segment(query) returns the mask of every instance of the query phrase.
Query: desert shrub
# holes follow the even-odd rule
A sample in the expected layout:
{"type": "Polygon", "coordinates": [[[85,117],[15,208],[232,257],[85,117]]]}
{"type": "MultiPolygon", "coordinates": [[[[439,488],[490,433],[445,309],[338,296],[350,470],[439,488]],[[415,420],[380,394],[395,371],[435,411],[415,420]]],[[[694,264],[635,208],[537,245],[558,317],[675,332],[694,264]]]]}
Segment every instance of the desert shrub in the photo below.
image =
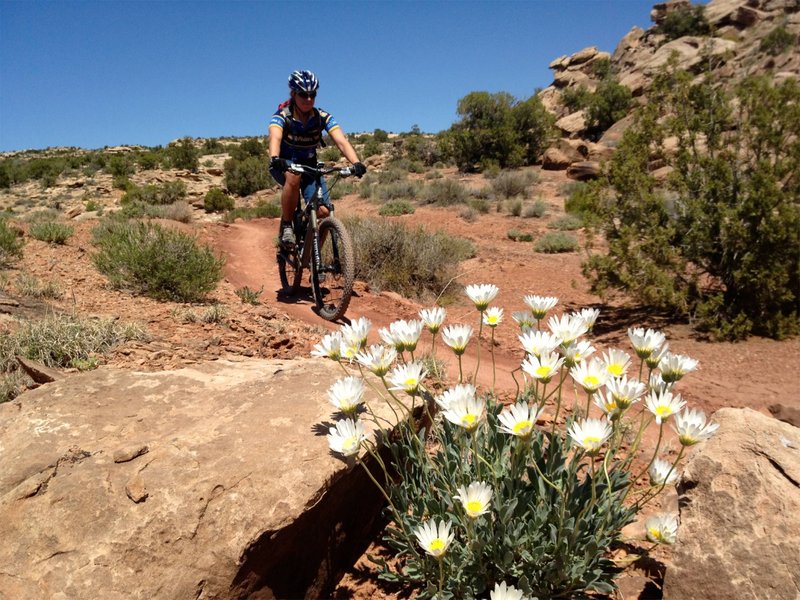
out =
{"type": "Polygon", "coordinates": [[[440,180],[434,180],[424,187],[421,194],[421,201],[427,204],[435,204],[441,206],[449,206],[455,204],[462,204],[466,203],[469,197],[469,193],[463,184],[457,180],[449,179],[442,179],[440,180]]]}
{"type": "Polygon", "coordinates": [[[373,192],[376,197],[382,201],[386,201],[402,199],[415,199],[420,194],[422,186],[419,182],[404,179],[387,184],[376,186],[373,192]]]}
{"type": "Polygon", "coordinates": [[[61,298],[63,294],[59,285],[55,281],[49,280],[41,283],[37,278],[27,273],[23,272],[18,275],[16,279],[15,286],[17,293],[21,296],[42,299],[56,299],[61,298]]]}
{"type": "Polygon", "coordinates": [[[346,181],[342,179],[338,179],[333,184],[329,186],[329,195],[331,200],[338,200],[357,191],[356,184],[350,181],[346,181]]]}
{"type": "Polygon", "coordinates": [[[240,298],[243,303],[249,304],[256,305],[260,304],[259,297],[263,293],[264,289],[263,284],[259,290],[253,290],[246,286],[239,288],[235,290],[236,295],[240,298]]]}
{"type": "Polygon", "coordinates": [[[632,94],[629,88],[618,83],[610,77],[601,82],[595,92],[589,96],[586,106],[586,126],[590,135],[598,138],[615,123],[627,115],[632,105],[632,94]]]}
{"type": "Polygon", "coordinates": [[[587,106],[592,93],[583,85],[577,85],[579,86],[569,87],[563,90],[561,98],[562,104],[571,112],[576,112],[583,109],[587,106]]]}
{"type": "Polygon", "coordinates": [[[29,228],[29,235],[35,239],[53,244],[63,245],[74,234],[74,228],[66,224],[53,221],[44,221],[46,222],[33,223],[29,228]]]}
{"type": "Polygon", "coordinates": [[[234,199],[223,192],[220,188],[214,187],[208,191],[204,197],[204,209],[207,213],[228,211],[234,208],[234,199]]]}
{"type": "Polygon", "coordinates": [[[523,201],[518,198],[507,201],[506,207],[510,215],[518,217],[521,216],[523,207],[523,201]]]}
{"type": "Polygon", "coordinates": [[[488,214],[490,210],[490,205],[489,201],[483,198],[476,197],[472,197],[467,200],[467,205],[478,213],[481,214],[488,214]]]}
{"type": "Polygon", "coordinates": [[[387,132],[381,129],[376,128],[373,133],[373,138],[376,142],[380,143],[384,143],[389,141],[389,136],[387,132]]]}
{"type": "Polygon", "coordinates": [[[232,158],[224,162],[224,176],[225,186],[230,193],[242,196],[246,196],[267,188],[273,184],[273,180],[269,172],[268,161],[256,156],[250,156],[242,160],[232,158]]]}
{"type": "Polygon", "coordinates": [[[557,232],[548,232],[541,236],[534,245],[534,251],[542,253],[563,253],[576,251],[579,247],[577,239],[572,235],[559,231],[557,232]]]}
{"type": "Polygon", "coordinates": [[[788,31],[784,25],[779,25],[762,38],[759,47],[761,51],[773,56],[776,56],[785,52],[791,48],[796,46],[798,41],[797,36],[788,31]]]}
{"type": "Polygon", "coordinates": [[[596,292],[622,288],[644,303],[695,318],[697,326],[717,337],[736,339],[756,332],[778,338],[800,332],[800,205],[796,202],[800,191],[800,139],[791,132],[800,131],[800,86],[792,79],[775,86],[767,78],[749,78],[740,83],[731,97],[710,82],[692,83],[692,75],[668,69],[655,80],[652,101],[640,111],[637,123],[626,132],[610,164],[606,190],[593,196],[592,211],[599,215],[601,229],[608,243],[608,255],[594,254],[584,268],[596,292]],[[675,169],[667,183],[669,195],[659,188],[646,168],[653,151],[669,135],[678,140],[677,152],[657,154],[675,169]],[[705,151],[697,152],[697,140],[703,140],[705,151]]]}
{"type": "Polygon", "coordinates": [[[392,168],[378,172],[378,183],[383,184],[393,183],[407,179],[407,173],[405,170],[398,168],[396,165],[392,168]]]}
{"type": "Polygon", "coordinates": [[[712,34],[712,29],[705,15],[705,5],[698,4],[678,8],[670,11],[666,14],[663,20],[655,29],[656,32],[664,35],[668,41],[674,40],[686,36],[704,36],[712,34]]]}
{"type": "Polygon", "coordinates": [[[538,178],[534,173],[527,171],[502,171],[496,178],[491,181],[491,187],[496,197],[500,199],[505,199],[519,196],[526,197],[528,188],[536,182],[538,178]]]}
{"type": "Polygon", "coordinates": [[[425,174],[425,179],[428,180],[440,179],[444,177],[440,171],[434,169],[434,170],[427,171],[425,174]]]}
{"type": "Polygon", "coordinates": [[[533,240],[533,236],[529,233],[523,232],[517,229],[512,229],[507,232],[507,237],[512,240],[515,241],[529,242],[533,240]]]}
{"type": "Polygon", "coordinates": [[[393,200],[385,203],[379,209],[379,215],[384,216],[396,216],[408,214],[412,214],[415,212],[415,208],[413,204],[406,200],[393,200]]]}
{"type": "Polygon", "coordinates": [[[201,150],[203,155],[221,154],[226,152],[226,146],[221,143],[219,139],[215,138],[209,138],[204,140],[201,150]]]}
{"type": "Polygon", "coordinates": [[[33,384],[33,381],[22,371],[18,369],[7,373],[0,373],[0,404],[6,402],[10,401],[17,397],[23,391],[28,388],[28,383],[33,384]]]}
{"type": "Polygon", "coordinates": [[[85,211],[90,212],[96,212],[102,209],[102,205],[93,199],[87,199],[85,206],[85,211]]]}
{"type": "Polygon", "coordinates": [[[126,289],[158,299],[165,299],[189,302],[201,300],[207,293],[213,290],[222,276],[223,259],[215,256],[209,247],[198,245],[194,237],[181,232],[168,229],[152,223],[118,220],[106,220],[92,232],[98,251],[92,258],[95,265],[109,280],[112,286],[126,289]]]}
{"type": "Polygon", "coordinates": [[[479,215],[478,211],[469,206],[465,206],[458,210],[458,217],[469,223],[472,223],[478,220],[479,215]]]}
{"type": "Polygon", "coordinates": [[[238,207],[226,212],[223,218],[223,222],[231,223],[240,218],[244,220],[249,220],[257,218],[276,218],[281,216],[281,206],[279,201],[266,201],[262,200],[252,207],[238,207]]]}
{"type": "Polygon", "coordinates": [[[196,172],[199,166],[199,158],[200,154],[191,137],[185,137],[180,140],[169,144],[166,149],[166,155],[172,168],[177,169],[184,169],[196,172]]]}
{"type": "Polygon", "coordinates": [[[372,156],[376,156],[381,154],[383,150],[383,145],[374,139],[370,139],[364,144],[362,148],[361,153],[362,158],[368,158],[372,156]]]}
{"type": "Polygon", "coordinates": [[[598,186],[589,183],[579,182],[573,182],[565,191],[568,195],[565,201],[565,211],[569,214],[573,214],[587,220],[591,220],[594,216],[595,207],[598,190],[598,186]]]}
{"type": "Polygon", "coordinates": [[[565,231],[570,231],[580,229],[583,225],[583,221],[578,215],[568,214],[560,217],[551,222],[548,226],[554,229],[565,231]]]}
{"type": "Polygon", "coordinates": [[[134,323],[126,323],[114,318],[104,319],[89,318],[73,315],[52,313],[41,319],[21,321],[18,328],[10,334],[0,338],[0,372],[10,372],[16,355],[40,362],[50,367],[71,367],[77,361],[87,361],[93,356],[106,353],[118,345],[128,341],[148,339],[148,335],[142,326],[134,323]]]}
{"type": "Polygon", "coordinates": [[[112,176],[122,178],[127,178],[135,173],[135,163],[132,156],[125,155],[113,155],[108,161],[106,165],[106,169],[112,176]]]}
{"type": "Polygon", "coordinates": [[[521,215],[525,218],[542,218],[546,214],[548,206],[546,202],[542,199],[538,198],[530,205],[525,206],[521,215]]]}
{"type": "Polygon", "coordinates": [[[21,258],[23,253],[24,240],[22,239],[20,230],[9,225],[7,219],[0,217],[0,266],[8,266],[15,260],[21,258]]]}
{"type": "Polygon", "coordinates": [[[142,186],[138,186],[130,181],[127,187],[127,190],[120,201],[122,205],[141,203],[149,205],[168,205],[185,198],[187,193],[187,189],[184,182],[177,180],[165,182],[161,184],[150,184],[142,186]]]}
{"type": "Polygon", "coordinates": [[[369,174],[364,176],[359,184],[359,197],[361,198],[368,199],[372,197],[373,193],[373,178],[371,178],[369,174]]]}
{"type": "Polygon", "coordinates": [[[411,297],[424,297],[443,293],[456,274],[459,262],[474,255],[474,248],[467,240],[453,237],[441,231],[430,233],[421,227],[407,228],[398,221],[346,218],[346,226],[354,242],[356,271],[356,278],[369,283],[375,289],[393,291],[411,297]]]}
{"type": "MultiPolygon", "coordinates": [[[[191,223],[194,212],[192,206],[182,201],[178,201],[168,205],[136,205],[142,207],[142,214],[137,216],[145,216],[145,217],[171,220],[184,223],[191,223]]],[[[135,216],[127,212],[128,207],[125,207],[122,211],[130,217],[135,216]]]]}
{"type": "Polygon", "coordinates": [[[223,323],[226,319],[228,315],[228,309],[225,305],[215,302],[204,311],[200,317],[200,320],[205,323],[212,324],[216,324],[223,323]]]}
{"type": "Polygon", "coordinates": [[[342,156],[342,155],[338,148],[334,145],[332,146],[328,146],[322,149],[318,153],[318,157],[320,161],[328,163],[333,163],[339,160],[342,156]]]}
{"type": "Polygon", "coordinates": [[[265,159],[268,153],[268,144],[256,138],[249,138],[236,145],[229,146],[229,154],[232,160],[242,162],[252,157],[265,159]]]}

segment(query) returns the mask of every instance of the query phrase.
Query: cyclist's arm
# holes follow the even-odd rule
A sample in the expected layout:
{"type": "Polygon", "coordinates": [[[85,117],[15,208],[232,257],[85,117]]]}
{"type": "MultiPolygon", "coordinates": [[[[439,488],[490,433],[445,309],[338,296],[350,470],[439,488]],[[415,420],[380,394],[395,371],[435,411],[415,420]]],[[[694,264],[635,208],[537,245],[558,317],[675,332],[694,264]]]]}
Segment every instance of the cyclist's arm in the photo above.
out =
{"type": "Polygon", "coordinates": [[[283,128],[276,124],[270,124],[269,129],[269,156],[271,157],[280,155],[280,150],[283,133],[283,128]]]}
{"type": "Polygon", "coordinates": [[[359,162],[358,156],[340,126],[330,131],[328,133],[331,138],[348,161],[353,164],[359,162]]]}

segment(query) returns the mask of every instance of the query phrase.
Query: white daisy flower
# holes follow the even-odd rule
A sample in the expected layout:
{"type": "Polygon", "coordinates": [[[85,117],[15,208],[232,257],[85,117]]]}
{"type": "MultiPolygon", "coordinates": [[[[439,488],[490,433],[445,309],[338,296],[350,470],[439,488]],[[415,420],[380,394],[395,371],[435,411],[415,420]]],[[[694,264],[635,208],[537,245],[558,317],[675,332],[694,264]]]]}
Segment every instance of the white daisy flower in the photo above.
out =
{"type": "Polygon", "coordinates": [[[447,410],[452,403],[465,401],[468,399],[475,399],[477,392],[476,387],[471,384],[462,384],[456,384],[453,388],[447,390],[435,398],[435,400],[442,410],[447,410]]]}
{"type": "Polygon", "coordinates": [[[530,309],[536,320],[541,320],[546,316],[547,312],[553,308],[558,303],[558,298],[554,297],[549,297],[534,295],[525,295],[523,301],[530,309]]]}
{"type": "Polygon", "coordinates": [[[609,420],[614,420],[619,417],[622,411],[616,400],[612,394],[599,391],[594,395],[593,400],[594,404],[600,408],[609,420]]]}
{"type": "Polygon", "coordinates": [[[575,445],[582,447],[590,454],[596,454],[611,435],[613,431],[611,424],[605,419],[599,419],[587,418],[573,423],[568,432],[575,445]]]}
{"type": "Polygon", "coordinates": [[[496,307],[489,307],[484,311],[482,316],[483,324],[493,328],[500,324],[502,321],[504,309],[496,307]]]}
{"type": "Polygon", "coordinates": [[[695,370],[699,364],[697,360],[682,355],[669,353],[660,360],[659,364],[659,368],[661,372],[661,378],[668,383],[673,383],[679,380],[688,373],[695,370]]]}
{"type": "Polygon", "coordinates": [[[673,484],[677,479],[678,474],[673,464],[665,460],[656,457],[648,470],[651,486],[664,486],[673,484]]]}
{"type": "Polygon", "coordinates": [[[611,377],[619,378],[625,375],[630,365],[630,356],[622,350],[614,349],[609,349],[607,352],[603,353],[602,357],[606,370],[611,377]]]}
{"type": "Polygon", "coordinates": [[[664,334],[653,329],[635,328],[629,328],[627,332],[630,341],[638,357],[642,359],[646,359],[650,357],[652,353],[659,349],[665,341],[666,338],[664,334]]]}
{"type": "Polygon", "coordinates": [[[400,337],[396,335],[396,331],[394,331],[390,328],[382,328],[378,330],[379,335],[384,344],[395,349],[397,353],[401,353],[405,351],[405,343],[400,337]]]}
{"type": "Polygon", "coordinates": [[[494,590],[490,592],[490,600],[525,600],[525,598],[522,591],[517,589],[512,586],[508,586],[505,582],[495,584],[494,590]]]}
{"type": "Polygon", "coordinates": [[[438,332],[441,327],[446,315],[446,310],[441,307],[435,307],[430,309],[422,309],[419,314],[419,315],[428,331],[434,334],[438,332]]]}
{"type": "Polygon", "coordinates": [[[518,324],[520,328],[524,330],[534,328],[536,324],[536,320],[532,312],[528,311],[516,311],[512,313],[513,320],[518,324]]]}
{"type": "Polygon", "coordinates": [[[361,421],[350,419],[344,419],[336,423],[336,427],[331,427],[327,436],[330,449],[346,457],[357,456],[361,444],[366,438],[364,427],[361,421]]]}
{"type": "Polygon", "coordinates": [[[553,334],[561,339],[561,344],[566,347],[588,331],[588,327],[585,321],[579,315],[563,315],[560,317],[550,317],[548,320],[548,327],[553,334]]]}
{"type": "Polygon", "coordinates": [[[521,364],[521,368],[528,374],[535,379],[544,383],[548,383],[558,372],[565,359],[554,352],[540,356],[532,355],[527,355],[521,364]]]}
{"type": "Polygon", "coordinates": [[[596,359],[592,359],[591,361],[582,363],[571,368],[569,373],[575,381],[588,393],[593,393],[605,384],[608,378],[607,372],[602,362],[596,359]]]}
{"type": "Polygon", "coordinates": [[[651,411],[656,417],[656,423],[660,425],[663,421],[667,420],[670,416],[677,413],[684,407],[686,403],[679,394],[675,395],[668,391],[657,393],[651,391],[646,398],[645,402],[647,409],[651,411]]]}
{"type": "Polygon", "coordinates": [[[595,347],[588,341],[574,341],[566,346],[561,346],[560,351],[565,359],[565,364],[569,369],[579,364],[596,351],[595,347]]]}
{"type": "Polygon", "coordinates": [[[387,378],[392,385],[389,389],[394,390],[401,390],[411,395],[416,394],[422,381],[427,374],[427,372],[423,364],[418,361],[413,361],[402,365],[398,365],[389,373],[387,378]]]}
{"type": "Polygon", "coordinates": [[[661,394],[669,390],[670,386],[665,382],[661,378],[660,374],[656,373],[651,373],[648,382],[647,391],[657,394],[661,394]]]}
{"type": "Polygon", "coordinates": [[[451,531],[451,523],[442,520],[437,524],[434,520],[429,520],[416,529],[414,533],[421,547],[430,555],[439,558],[445,554],[449,546],[454,540],[455,536],[451,531]]]}
{"type": "Polygon", "coordinates": [[[464,394],[452,397],[442,415],[452,423],[461,427],[470,432],[474,431],[483,419],[485,412],[485,399],[475,396],[470,396],[464,394]]]}
{"type": "Polygon", "coordinates": [[[684,446],[691,446],[708,439],[714,435],[720,424],[707,421],[704,411],[686,408],[681,412],[675,415],[675,419],[672,426],[678,435],[680,443],[684,446]]]}
{"type": "Polygon", "coordinates": [[[674,515],[656,515],[652,516],[646,520],[645,525],[647,539],[658,544],[674,544],[677,538],[678,521],[674,515]]]}
{"type": "Polygon", "coordinates": [[[310,354],[315,357],[329,358],[335,361],[339,361],[341,358],[342,344],[343,342],[341,332],[332,332],[323,337],[323,339],[316,345],[310,354]]]}
{"type": "Polygon", "coordinates": [[[669,354],[669,344],[665,343],[659,348],[653,351],[651,355],[645,359],[645,363],[650,369],[654,369],[658,367],[662,359],[669,354]]]}
{"type": "Polygon", "coordinates": [[[524,333],[518,337],[526,353],[536,356],[547,355],[553,352],[561,343],[561,339],[549,332],[531,330],[524,333]]]}
{"type": "Polygon", "coordinates": [[[328,391],[328,397],[331,404],[340,411],[346,414],[350,414],[355,413],[363,402],[364,386],[364,382],[360,377],[352,376],[348,376],[335,381],[328,391]]]}
{"type": "Polygon", "coordinates": [[[497,295],[499,291],[498,287],[492,284],[474,284],[465,286],[465,292],[472,301],[477,309],[482,312],[487,308],[489,304],[497,295]]]}
{"type": "Polygon", "coordinates": [[[424,324],[422,320],[399,320],[390,324],[390,331],[394,340],[403,345],[403,349],[412,352],[416,349],[424,324]]]}
{"type": "Polygon", "coordinates": [[[618,378],[611,378],[606,383],[606,389],[613,398],[618,407],[622,410],[626,409],[636,402],[646,392],[646,386],[641,382],[636,379],[629,379],[625,376],[618,378]]]}
{"type": "Polygon", "coordinates": [[[354,319],[350,324],[343,325],[340,329],[343,339],[346,343],[357,347],[359,351],[366,347],[368,333],[372,324],[370,320],[365,317],[354,319]]]}
{"type": "Polygon", "coordinates": [[[442,338],[447,345],[453,350],[455,354],[460,356],[464,353],[473,331],[472,327],[468,325],[458,325],[445,326],[442,330],[442,338]]]}
{"type": "Polygon", "coordinates": [[[500,423],[499,429],[503,432],[525,439],[531,436],[534,430],[535,424],[543,409],[537,407],[531,407],[525,401],[521,401],[507,407],[498,416],[500,423]]]}
{"type": "Polygon", "coordinates": [[[397,356],[397,351],[392,347],[388,347],[380,345],[371,345],[369,349],[358,353],[355,358],[360,364],[379,377],[384,377],[388,372],[397,356]]]}
{"type": "Polygon", "coordinates": [[[454,498],[460,501],[467,515],[473,519],[488,512],[493,492],[491,486],[483,482],[471,482],[467,488],[463,486],[459,487],[454,498]]]}
{"type": "Polygon", "coordinates": [[[591,332],[599,315],[599,309],[591,308],[584,308],[578,313],[577,313],[580,318],[582,318],[587,325],[589,331],[591,332]]]}

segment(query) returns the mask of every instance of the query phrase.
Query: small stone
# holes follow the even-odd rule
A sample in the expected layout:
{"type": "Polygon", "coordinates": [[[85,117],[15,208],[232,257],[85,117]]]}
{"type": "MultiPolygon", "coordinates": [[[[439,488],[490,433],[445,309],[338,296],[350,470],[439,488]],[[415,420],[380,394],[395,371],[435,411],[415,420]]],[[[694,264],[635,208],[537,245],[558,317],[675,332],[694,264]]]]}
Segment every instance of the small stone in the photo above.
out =
{"type": "Polygon", "coordinates": [[[121,463],[128,462],[150,451],[148,445],[136,445],[116,450],[113,455],[113,459],[115,463],[121,463]]]}
{"type": "Polygon", "coordinates": [[[141,476],[137,473],[125,486],[126,495],[135,503],[140,503],[146,500],[149,494],[148,493],[144,482],[141,476]]]}

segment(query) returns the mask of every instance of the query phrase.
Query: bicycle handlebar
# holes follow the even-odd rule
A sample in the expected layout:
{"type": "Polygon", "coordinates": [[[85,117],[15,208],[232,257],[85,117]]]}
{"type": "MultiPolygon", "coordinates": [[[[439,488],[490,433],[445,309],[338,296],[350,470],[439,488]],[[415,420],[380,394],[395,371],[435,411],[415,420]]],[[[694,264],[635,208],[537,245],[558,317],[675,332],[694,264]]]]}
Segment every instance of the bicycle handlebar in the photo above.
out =
{"type": "Polygon", "coordinates": [[[319,177],[333,173],[337,173],[341,177],[348,177],[354,174],[351,167],[339,168],[334,166],[330,167],[324,167],[321,162],[318,169],[307,165],[292,163],[285,168],[288,171],[299,175],[304,174],[308,174],[317,177],[319,177]]]}

